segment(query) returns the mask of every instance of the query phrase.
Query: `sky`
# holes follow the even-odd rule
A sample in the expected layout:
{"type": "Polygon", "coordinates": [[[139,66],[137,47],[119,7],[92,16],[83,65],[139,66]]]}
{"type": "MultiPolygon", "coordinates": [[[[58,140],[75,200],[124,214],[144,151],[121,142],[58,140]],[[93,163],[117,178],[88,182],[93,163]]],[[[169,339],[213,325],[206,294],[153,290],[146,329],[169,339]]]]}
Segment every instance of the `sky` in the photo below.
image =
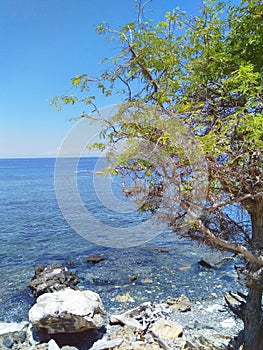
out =
{"type": "MultiPolygon", "coordinates": [[[[135,0],[0,0],[0,151],[0,158],[11,157],[55,157],[64,138],[74,125],[69,119],[76,116],[82,111],[83,107],[68,107],[59,112],[49,105],[52,98],[67,92],[70,85],[70,79],[76,75],[86,73],[93,76],[100,73],[104,67],[99,63],[103,57],[111,57],[117,53],[118,48],[111,44],[107,43],[106,38],[97,34],[94,27],[103,21],[107,21],[112,27],[117,28],[136,19],[135,0]]],[[[148,6],[147,17],[161,19],[166,12],[178,6],[191,13],[196,12],[201,0],[153,0],[148,6]]],[[[100,108],[108,106],[109,101],[100,97],[98,104],[100,108]]]]}

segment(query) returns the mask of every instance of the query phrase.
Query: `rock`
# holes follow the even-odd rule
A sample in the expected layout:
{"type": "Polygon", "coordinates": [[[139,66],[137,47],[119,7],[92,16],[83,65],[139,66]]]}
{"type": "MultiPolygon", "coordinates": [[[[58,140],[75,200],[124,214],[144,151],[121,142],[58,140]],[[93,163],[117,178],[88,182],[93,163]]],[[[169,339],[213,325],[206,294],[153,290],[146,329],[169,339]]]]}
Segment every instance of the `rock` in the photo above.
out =
{"type": "Polygon", "coordinates": [[[177,310],[183,312],[189,311],[191,310],[191,306],[192,304],[188,297],[184,296],[186,295],[181,295],[180,297],[176,298],[169,298],[166,302],[172,310],[177,310]]]}
{"type": "Polygon", "coordinates": [[[221,327],[226,328],[232,328],[236,326],[236,323],[234,318],[232,317],[229,318],[225,320],[220,323],[221,325],[221,327]]]}
{"type": "Polygon", "coordinates": [[[117,296],[116,299],[119,302],[134,302],[134,300],[131,296],[129,292],[125,293],[127,294],[117,296]]]}
{"type": "Polygon", "coordinates": [[[7,348],[12,348],[14,344],[13,338],[12,340],[10,337],[6,337],[3,339],[3,343],[2,344],[7,348]]]}
{"type": "Polygon", "coordinates": [[[23,322],[17,323],[10,323],[0,322],[0,335],[6,335],[12,333],[20,332],[24,330],[29,324],[28,322],[24,321],[23,322]]]}
{"type": "Polygon", "coordinates": [[[153,283],[153,280],[149,278],[147,279],[142,279],[141,282],[145,284],[152,283],[153,283]]]}
{"type": "Polygon", "coordinates": [[[111,281],[107,279],[101,278],[93,278],[92,280],[94,284],[101,285],[106,285],[111,283],[111,281]]]}
{"type": "Polygon", "coordinates": [[[131,317],[126,317],[126,315],[124,314],[120,315],[112,315],[110,318],[110,324],[114,325],[115,324],[119,324],[126,325],[129,327],[137,329],[141,329],[142,327],[141,323],[135,319],[134,319],[131,317]]]}
{"type": "Polygon", "coordinates": [[[178,270],[181,271],[185,272],[186,271],[190,269],[191,267],[191,265],[184,265],[186,266],[182,266],[178,267],[178,270]]]}
{"type": "Polygon", "coordinates": [[[80,282],[76,274],[67,270],[67,268],[59,265],[47,265],[49,266],[41,265],[37,265],[35,268],[35,274],[31,281],[29,286],[32,294],[35,298],[43,294],[56,291],[61,290],[68,287],[73,288],[80,282]]]}
{"type": "Polygon", "coordinates": [[[164,316],[166,310],[165,305],[161,304],[155,304],[148,302],[142,304],[137,307],[119,315],[112,315],[110,318],[110,324],[115,325],[113,324],[118,324],[127,325],[128,327],[135,328],[142,331],[148,328],[150,324],[158,320],[159,318],[164,316]]]}
{"type": "Polygon", "coordinates": [[[91,329],[99,329],[105,325],[106,315],[102,302],[98,294],[88,290],[86,291],[82,291],[66,288],[66,289],[52,293],[46,293],[37,298],[36,304],[29,310],[29,321],[37,328],[43,328],[47,330],[49,334],[60,333],[67,333],[82,332],[91,329]]]}
{"type": "Polygon", "coordinates": [[[19,333],[19,341],[22,343],[24,343],[26,339],[26,331],[22,331],[20,332],[19,333]]]}
{"type": "Polygon", "coordinates": [[[198,263],[201,267],[209,269],[212,269],[216,267],[212,265],[206,261],[202,259],[198,261],[198,263]]]}
{"type": "Polygon", "coordinates": [[[142,341],[132,342],[124,341],[120,346],[115,349],[118,350],[146,350],[144,349],[151,350],[159,350],[161,349],[158,344],[154,343],[155,344],[148,344],[142,341]]]}
{"type": "Polygon", "coordinates": [[[48,343],[48,350],[60,350],[60,348],[57,344],[54,339],[51,339],[48,343]]]}
{"type": "Polygon", "coordinates": [[[218,304],[214,303],[216,304],[212,304],[212,305],[207,307],[206,310],[208,312],[214,313],[215,312],[223,312],[224,310],[222,305],[218,304]]]}
{"type": "Polygon", "coordinates": [[[124,340],[121,338],[117,338],[119,339],[107,340],[101,339],[99,340],[95,343],[94,344],[90,350],[105,350],[114,348],[120,346],[124,340]]]}
{"type": "Polygon", "coordinates": [[[240,293],[237,293],[229,292],[225,294],[225,302],[228,308],[231,310],[242,319],[244,316],[245,307],[246,303],[246,295],[243,295],[245,294],[238,292],[240,293]]]}
{"type": "Polygon", "coordinates": [[[183,332],[183,328],[180,324],[164,318],[160,318],[157,322],[156,321],[150,329],[153,335],[157,335],[160,338],[164,340],[171,340],[179,337],[182,336],[183,332]]]}
{"type": "Polygon", "coordinates": [[[95,264],[102,262],[106,261],[105,260],[105,259],[104,255],[103,255],[97,254],[99,255],[92,255],[86,258],[86,261],[90,263],[95,264]]]}
{"type": "Polygon", "coordinates": [[[152,251],[156,252],[161,253],[169,253],[169,250],[164,248],[156,248],[152,251]]]}
{"type": "Polygon", "coordinates": [[[39,344],[34,347],[33,349],[36,350],[48,350],[48,344],[44,343],[43,344],[39,344]]]}
{"type": "Polygon", "coordinates": [[[227,262],[232,259],[233,259],[233,257],[225,253],[213,251],[205,254],[203,256],[198,262],[198,264],[202,267],[210,269],[217,268],[221,266],[223,264],[227,262]]]}
{"type": "MultiPolygon", "coordinates": [[[[158,350],[160,349],[157,343],[154,341],[152,336],[146,332],[146,333],[134,328],[131,328],[126,325],[122,327],[118,326],[113,326],[107,329],[109,334],[105,339],[105,341],[109,341],[114,340],[121,342],[119,346],[112,348],[118,350],[142,350],[146,349],[153,350],[158,350]]],[[[96,348],[94,349],[98,350],[101,348],[96,348]]],[[[93,348],[90,350],[94,350],[93,348]]]]}
{"type": "Polygon", "coordinates": [[[138,279],[138,275],[132,275],[128,277],[129,281],[133,283],[134,282],[138,279]]]}
{"type": "Polygon", "coordinates": [[[206,329],[201,329],[200,331],[196,332],[193,335],[193,332],[187,334],[186,340],[187,346],[185,347],[180,348],[183,349],[189,349],[193,350],[197,349],[208,350],[219,350],[232,349],[232,347],[229,348],[228,345],[231,338],[231,337],[227,336],[223,336],[217,333],[212,330],[206,329]]]}

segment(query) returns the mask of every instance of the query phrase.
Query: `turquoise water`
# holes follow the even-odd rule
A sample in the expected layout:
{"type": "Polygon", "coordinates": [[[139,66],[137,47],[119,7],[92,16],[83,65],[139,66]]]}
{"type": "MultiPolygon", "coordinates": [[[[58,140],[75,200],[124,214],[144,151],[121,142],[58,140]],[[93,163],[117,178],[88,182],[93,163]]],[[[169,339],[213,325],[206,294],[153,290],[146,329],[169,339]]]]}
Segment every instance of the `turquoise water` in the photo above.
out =
{"type": "MultiPolygon", "coordinates": [[[[134,305],[147,300],[162,301],[170,297],[176,297],[183,293],[191,299],[207,298],[213,293],[219,296],[233,287],[234,281],[236,277],[231,262],[220,269],[209,271],[201,270],[198,266],[197,262],[204,252],[204,248],[200,248],[190,242],[179,240],[173,232],[166,230],[151,241],[137,247],[120,249],[103,247],[90,242],[79,235],[73,230],[64,218],[59,208],[56,198],[54,184],[54,173],[55,159],[0,159],[0,275],[1,279],[0,288],[0,321],[19,321],[27,319],[27,313],[34,300],[29,295],[28,285],[34,273],[34,266],[39,263],[48,264],[59,263],[78,273],[81,281],[80,288],[91,289],[99,293],[108,311],[112,311],[124,306],[115,300],[118,295],[129,293],[134,300],[134,305]],[[85,259],[89,255],[103,253],[105,257],[105,262],[93,266],[87,263],[85,259]],[[170,251],[165,253],[155,252],[155,248],[164,248],[170,251]],[[137,275],[137,281],[132,284],[128,278],[132,275],[137,275]]],[[[90,212],[105,223],[115,227],[133,225],[143,219],[136,213],[125,214],[112,211],[101,204],[93,188],[93,177],[91,173],[81,170],[93,170],[97,158],[84,158],[80,160],[78,179],[80,193],[86,206],[90,212]]]]}

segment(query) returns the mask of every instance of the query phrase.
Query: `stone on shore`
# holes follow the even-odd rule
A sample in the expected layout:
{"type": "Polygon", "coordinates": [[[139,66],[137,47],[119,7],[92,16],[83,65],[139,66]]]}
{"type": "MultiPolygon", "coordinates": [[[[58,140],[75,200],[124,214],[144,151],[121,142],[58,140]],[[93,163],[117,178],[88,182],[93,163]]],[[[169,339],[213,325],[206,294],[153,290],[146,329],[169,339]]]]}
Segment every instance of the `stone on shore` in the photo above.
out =
{"type": "Polygon", "coordinates": [[[172,340],[182,336],[183,332],[183,328],[180,324],[164,318],[162,318],[155,322],[151,328],[152,335],[156,335],[160,338],[164,340],[172,340]]]}
{"type": "Polygon", "coordinates": [[[181,312],[191,311],[191,306],[192,304],[188,297],[184,295],[179,296],[181,297],[173,298],[169,298],[166,302],[172,310],[177,310],[181,312]]]}
{"type": "Polygon", "coordinates": [[[0,322],[0,349],[26,349],[25,345],[26,339],[26,331],[29,324],[28,322],[24,321],[25,322],[15,323],[10,323],[0,322]]]}
{"type": "Polygon", "coordinates": [[[69,287],[74,289],[79,282],[78,276],[73,272],[68,271],[66,267],[63,267],[59,265],[47,265],[49,266],[41,265],[35,265],[35,274],[31,280],[29,286],[31,290],[32,296],[36,298],[45,293],[47,293],[61,290],[69,287]]]}
{"type": "Polygon", "coordinates": [[[168,308],[165,304],[154,304],[150,302],[145,302],[137,307],[118,315],[112,315],[110,318],[110,324],[113,325],[119,324],[128,326],[128,327],[143,331],[147,329],[152,324],[158,320],[163,317],[168,308]]]}
{"type": "Polygon", "coordinates": [[[57,344],[52,338],[48,343],[48,350],[60,350],[60,348],[57,344]]]}
{"type": "Polygon", "coordinates": [[[36,303],[29,311],[29,319],[33,326],[39,329],[46,329],[49,334],[62,333],[70,333],[81,332],[92,329],[100,329],[106,324],[106,313],[99,295],[96,293],[89,290],[84,291],[74,290],[70,288],[66,288],[66,289],[51,293],[46,293],[37,298],[36,303]]]}
{"type": "Polygon", "coordinates": [[[0,322],[0,336],[12,333],[18,333],[24,330],[25,330],[29,323],[25,321],[18,323],[12,323],[0,322]]]}

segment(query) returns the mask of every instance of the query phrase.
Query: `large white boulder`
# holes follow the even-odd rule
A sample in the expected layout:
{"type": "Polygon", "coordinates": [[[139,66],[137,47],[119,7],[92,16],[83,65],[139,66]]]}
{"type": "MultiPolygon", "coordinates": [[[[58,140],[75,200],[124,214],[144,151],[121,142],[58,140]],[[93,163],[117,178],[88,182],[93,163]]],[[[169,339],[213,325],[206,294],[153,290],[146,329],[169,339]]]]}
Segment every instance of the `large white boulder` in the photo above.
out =
{"type": "Polygon", "coordinates": [[[66,288],[66,289],[51,293],[46,293],[38,297],[34,306],[29,310],[29,321],[37,328],[45,328],[50,334],[59,333],[69,333],[80,332],[91,329],[98,329],[104,326],[106,322],[106,314],[100,296],[96,293],[89,290],[83,291],[66,288]]]}

